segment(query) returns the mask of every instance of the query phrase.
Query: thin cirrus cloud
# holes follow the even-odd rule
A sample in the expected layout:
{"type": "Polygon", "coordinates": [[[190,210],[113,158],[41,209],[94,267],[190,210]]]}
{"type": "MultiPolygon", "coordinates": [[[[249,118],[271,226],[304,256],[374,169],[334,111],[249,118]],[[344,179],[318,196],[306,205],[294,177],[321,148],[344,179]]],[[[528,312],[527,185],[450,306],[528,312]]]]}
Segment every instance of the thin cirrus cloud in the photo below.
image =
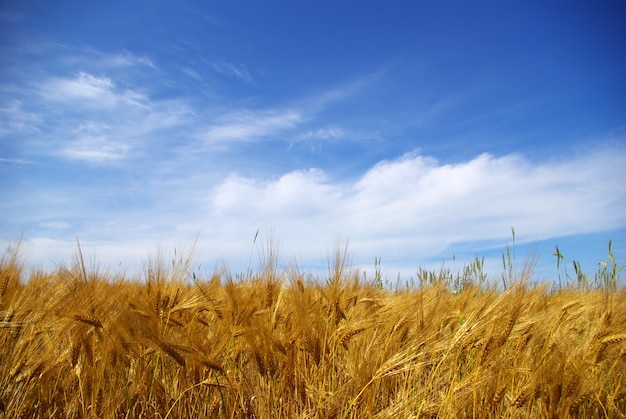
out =
{"type": "Polygon", "coordinates": [[[342,138],[346,136],[346,132],[343,128],[336,126],[330,126],[326,128],[322,128],[314,130],[309,130],[294,137],[293,141],[296,142],[300,141],[321,140],[332,140],[342,138]]]}
{"type": "Polygon", "coordinates": [[[145,96],[129,89],[121,91],[117,88],[112,80],[106,77],[99,77],[81,71],[74,78],[53,78],[44,83],[40,90],[45,99],[52,102],[63,102],[74,103],[81,106],[86,106],[90,108],[100,108],[109,109],[122,106],[139,107],[143,107],[146,99],[145,96]]]}
{"type": "MultiPolygon", "coordinates": [[[[73,49],[65,45],[53,44],[56,65],[50,69],[40,69],[38,77],[24,77],[19,84],[20,94],[14,97],[9,93],[6,98],[8,105],[0,109],[5,116],[0,127],[0,134],[11,135],[20,130],[45,130],[46,136],[29,136],[23,143],[28,146],[28,154],[56,155],[74,161],[84,161],[99,164],[117,161],[134,156],[145,156],[165,143],[175,141],[177,150],[200,152],[237,147],[237,144],[255,142],[268,138],[289,141],[336,138],[342,134],[342,128],[335,126],[325,129],[310,129],[304,134],[296,132],[302,125],[309,121],[323,108],[354,93],[355,85],[323,92],[303,103],[287,106],[228,107],[217,109],[210,104],[200,109],[190,96],[165,96],[153,97],[163,86],[154,85],[154,74],[160,74],[165,86],[170,79],[166,69],[160,68],[150,57],[135,55],[125,50],[119,53],[108,54],[92,49],[73,49]],[[85,130],[86,125],[99,128],[85,130]]],[[[207,64],[215,72],[231,76],[247,82],[253,81],[245,65],[216,60],[207,64]]],[[[192,79],[201,81],[204,77],[188,66],[181,69],[192,79]]],[[[32,45],[33,53],[44,54],[38,45],[32,45]]]]}
{"type": "Polygon", "coordinates": [[[138,56],[129,52],[125,50],[120,53],[116,54],[109,54],[95,53],[101,56],[102,64],[107,65],[114,67],[126,67],[143,66],[155,69],[157,68],[156,64],[149,57],[145,56],[138,56]]]}
{"type": "Polygon", "coordinates": [[[95,163],[103,163],[108,161],[119,160],[124,158],[130,148],[128,144],[108,140],[106,137],[97,137],[85,136],[71,142],[62,150],[60,154],[68,159],[89,161],[95,163]]]}
{"type": "Polygon", "coordinates": [[[30,113],[18,112],[17,104],[7,111],[11,111],[7,124],[7,133],[13,133],[22,126],[25,119],[36,120],[35,129],[48,131],[45,141],[39,141],[37,136],[31,137],[38,147],[32,147],[31,153],[42,153],[46,155],[56,155],[72,160],[81,160],[99,164],[122,159],[134,153],[144,154],[147,150],[147,144],[156,140],[165,135],[171,130],[188,122],[192,112],[184,100],[172,99],[153,100],[147,95],[129,88],[121,88],[111,77],[97,76],[81,71],[72,77],[51,77],[36,85],[32,95],[22,98],[33,109],[30,113]]]}
{"type": "Polygon", "coordinates": [[[205,145],[214,145],[227,142],[254,141],[266,136],[278,133],[295,127],[304,119],[300,112],[294,110],[278,111],[257,111],[243,110],[229,113],[218,118],[217,122],[204,129],[200,136],[205,145]]]}
{"type": "Polygon", "coordinates": [[[246,67],[240,64],[237,64],[225,62],[208,62],[211,68],[218,73],[229,76],[235,77],[245,81],[252,84],[254,80],[246,68],[246,67]]]}
{"type": "MultiPolygon", "coordinates": [[[[239,142],[251,142],[295,128],[306,119],[300,109],[280,109],[228,108],[216,111],[194,109],[186,102],[190,99],[182,96],[155,99],[150,96],[150,88],[141,85],[130,73],[126,74],[123,67],[147,68],[150,72],[159,70],[149,57],[139,57],[126,52],[108,55],[90,50],[88,55],[96,57],[107,72],[97,74],[81,69],[89,66],[85,60],[73,55],[65,60],[77,69],[71,76],[51,76],[26,88],[22,100],[14,99],[1,111],[8,116],[3,122],[2,130],[11,133],[38,117],[38,125],[48,125],[48,139],[55,138],[55,154],[74,160],[81,160],[99,163],[123,159],[144,143],[149,142],[160,144],[174,138],[183,149],[202,149],[220,147],[239,142]],[[22,101],[35,108],[30,114],[21,108],[22,101]],[[98,129],[84,130],[85,125],[98,126],[98,129]],[[175,137],[170,131],[174,128],[180,128],[175,137]]],[[[218,72],[225,73],[250,81],[250,77],[244,67],[226,63],[213,63],[212,67],[218,72]]],[[[186,73],[198,80],[201,76],[190,69],[184,68],[186,73]]]]}
{"type": "Polygon", "coordinates": [[[266,138],[281,139],[291,145],[295,142],[306,140],[330,140],[345,137],[346,132],[342,127],[334,125],[327,128],[309,129],[303,132],[294,131],[307,122],[315,121],[319,114],[334,104],[348,99],[358,93],[373,77],[369,76],[355,82],[348,83],[342,87],[326,90],[319,93],[290,107],[280,107],[265,109],[238,109],[226,111],[214,118],[214,122],[201,129],[199,136],[203,147],[218,147],[223,148],[230,144],[241,142],[254,142],[266,138]]]}
{"type": "Polygon", "coordinates": [[[37,125],[40,121],[40,118],[33,112],[28,111],[24,109],[22,101],[18,99],[9,99],[2,105],[0,105],[0,138],[16,133],[37,132],[37,125]]]}

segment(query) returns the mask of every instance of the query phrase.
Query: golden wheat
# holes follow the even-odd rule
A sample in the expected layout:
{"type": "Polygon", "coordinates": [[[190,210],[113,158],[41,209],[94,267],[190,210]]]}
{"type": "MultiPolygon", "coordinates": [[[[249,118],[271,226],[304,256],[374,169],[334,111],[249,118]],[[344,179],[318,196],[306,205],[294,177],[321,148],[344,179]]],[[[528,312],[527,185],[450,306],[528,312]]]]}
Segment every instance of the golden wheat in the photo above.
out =
{"type": "Polygon", "coordinates": [[[544,285],[531,287],[522,279],[504,291],[488,286],[467,286],[458,294],[437,283],[392,291],[362,280],[339,253],[326,281],[312,279],[293,268],[280,273],[272,260],[258,273],[235,279],[222,272],[205,279],[188,275],[188,259],[172,264],[169,270],[158,260],[147,264],[143,278],[127,278],[86,266],[79,253],[74,265],[49,272],[33,271],[26,277],[14,254],[0,262],[0,414],[4,417],[368,417],[560,417],[619,417],[626,408],[626,333],[626,291],[618,289],[574,289],[550,290],[544,285]]]}

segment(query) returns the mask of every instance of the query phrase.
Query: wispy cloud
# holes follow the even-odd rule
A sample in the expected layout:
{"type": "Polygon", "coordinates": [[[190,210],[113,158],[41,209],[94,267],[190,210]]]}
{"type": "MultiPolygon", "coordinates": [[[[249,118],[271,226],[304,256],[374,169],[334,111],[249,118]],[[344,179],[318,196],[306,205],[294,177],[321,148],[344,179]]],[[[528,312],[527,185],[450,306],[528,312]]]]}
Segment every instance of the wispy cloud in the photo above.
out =
{"type": "MultiPolygon", "coordinates": [[[[229,106],[219,108],[210,103],[202,109],[197,107],[197,99],[192,96],[153,98],[150,93],[160,91],[152,82],[146,85],[143,75],[150,72],[149,80],[155,80],[152,73],[166,71],[159,68],[150,57],[136,55],[124,50],[118,53],[108,54],[96,50],[72,48],[64,45],[55,45],[57,65],[53,73],[41,68],[35,80],[26,77],[17,84],[20,90],[19,95],[8,92],[2,112],[6,117],[0,120],[0,135],[29,130],[46,129],[46,139],[37,140],[37,136],[31,136],[22,144],[30,144],[28,154],[44,154],[60,156],[72,160],[101,164],[120,160],[147,150],[148,144],[163,144],[176,140],[176,148],[185,151],[231,149],[239,144],[268,140],[293,141],[293,131],[312,118],[329,103],[342,99],[354,91],[355,85],[323,92],[316,97],[287,105],[252,107],[229,106]],[[176,137],[171,136],[173,128],[177,128],[176,137]],[[93,129],[85,130],[88,125],[93,129]]],[[[244,65],[225,62],[208,62],[209,66],[216,72],[252,82],[252,77],[244,65]]],[[[337,125],[296,134],[298,142],[305,139],[328,140],[341,137],[342,131],[337,125]]],[[[182,66],[181,70],[194,80],[203,78],[194,68],[182,66]]],[[[44,49],[34,48],[30,54],[44,54],[44,49]]]]}
{"type": "Polygon", "coordinates": [[[184,74],[196,80],[201,81],[202,81],[202,78],[198,72],[188,67],[182,67],[181,70],[184,74]]]}
{"type": "Polygon", "coordinates": [[[117,106],[127,106],[140,107],[145,106],[145,96],[132,90],[122,90],[118,89],[110,78],[96,76],[83,72],[79,72],[75,77],[69,78],[52,78],[45,82],[41,87],[41,93],[47,101],[74,103],[92,108],[113,108],[117,106]]]}
{"type": "Polygon", "coordinates": [[[45,229],[60,230],[70,228],[71,224],[65,221],[57,220],[51,220],[40,223],[40,227],[44,228],[45,229]]]}
{"type": "Polygon", "coordinates": [[[238,142],[251,142],[263,139],[280,139],[291,145],[295,142],[310,140],[331,140],[345,137],[346,132],[343,128],[333,125],[324,128],[310,129],[304,132],[285,135],[289,130],[293,130],[314,119],[323,111],[333,103],[346,99],[357,92],[369,79],[351,83],[343,87],[324,91],[314,96],[298,100],[294,100],[292,106],[280,108],[238,109],[224,112],[213,117],[211,123],[201,129],[199,136],[205,147],[224,147],[228,144],[234,144],[238,142]]]}
{"type": "Polygon", "coordinates": [[[313,130],[309,130],[295,136],[293,141],[300,141],[323,140],[333,140],[347,136],[345,130],[337,126],[333,125],[326,128],[322,128],[313,130]]]}
{"type": "Polygon", "coordinates": [[[158,66],[151,57],[144,55],[136,55],[125,49],[115,52],[107,52],[89,47],[71,45],[46,41],[47,42],[33,43],[29,45],[31,52],[38,55],[49,56],[51,61],[56,64],[65,69],[78,69],[87,72],[98,73],[119,70],[136,74],[145,70],[158,71],[158,66]]]}
{"type": "MultiPolygon", "coordinates": [[[[45,129],[46,139],[30,136],[22,143],[29,146],[27,154],[43,154],[59,156],[72,160],[103,164],[150,152],[152,144],[162,145],[175,142],[179,157],[190,150],[199,151],[232,149],[247,143],[263,140],[281,140],[287,145],[295,141],[339,139],[345,131],[336,126],[310,130],[299,134],[293,132],[315,117],[330,104],[345,99],[360,89],[364,82],[360,81],[317,94],[312,97],[273,106],[223,106],[218,102],[212,103],[203,97],[198,108],[199,98],[186,91],[186,96],[174,97],[163,95],[162,86],[155,86],[155,73],[160,73],[165,81],[171,77],[166,68],[159,68],[150,56],[137,55],[125,50],[114,53],[106,53],[92,49],[53,44],[55,61],[54,70],[42,68],[18,81],[21,93],[4,95],[8,105],[1,110],[7,117],[0,120],[0,135],[19,131],[45,129]],[[96,130],[84,131],[86,125],[101,127],[96,130]],[[178,131],[172,136],[174,127],[178,131]]],[[[206,65],[215,72],[252,83],[253,78],[244,64],[222,61],[206,61],[206,65]]],[[[177,68],[195,81],[205,77],[194,68],[184,65],[177,68]]],[[[33,45],[28,57],[46,55],[45,49],[33,45]]]]}
{"type": "Polygon", "coordinates": [[[28,164],[32,164],[32,162],[27,160],[19,159],[14,159],[0,158],[0,163],[15,164],[21,165],[28,164]]]}
{"type": "Polygon", "coordinates": [[[297,111],[292,110],[280,111],[256,111],[244,110],[227,114],[219,117],[217,122],[203,130],[201,137],[206,145],[214,145],[226,142],[253,141],[263,137],[275,135],[283,131],[294,127],[303,120],[303,116],[297,111]]]}
{"type": "Polygon", "coordinates": [[[105,137],[99,137],[85,136],[71,142],[61,151],[61,155],[69,159],[82,160],[89,161],[95,163],[103,163],[109,161],[123,159],[131,146],[120,142],[110,141],[105,137]]]}
{"type": "MultiPolygon", "coordinates": [[[[97,75],[84,71],[78,71],[69,76],[50,76],[34,81],[26,79],[1,89],[5,104],[0,109],[0,137],[15,136],[22,138],[15,149],[22,150],[22,155],[59,156],[71,160],[102,164],[123,159],[131,155],[144,154],[153,154],[153,145],[167,143],[172,138],[169,134],[172,129],[188,124],[193,112],[184,99],[172,98],[155,99],[137,89],[149,90],[138,83],[119,82],[116,77],[122,70],[109,68],[106,74],[97,75]]],[[[139,59],[127,53],[118,55],[100,56],[103,61],[109,60],[117,66],[132,65],[149,66],[150,60],[146,58],[139,59]]]]}
{"type": "Polygon", "coordinates": [[[104,54],[100,53],[97,55],[100,55],[102,60],[102,64],[114,67],[126,67],[143,66],[148,67],[152,69],[158,68],[151,58],[147,56],[138,56],[129,52],[125,50],[121,52],[114,54],[104,54]]]}
{"type": "Polygon", "coordinates": [[[249,83],[252,83],[254,80],[245,66],[241,64],[237,64],[225,62],[217,62],[209,61],[208,63],[213,70],[220,74],[229,76],[237,78],[249,83]]]}
{"type": "Polygon", "coordinates": [[[24,109],[23,106],[22,101],[17,99],[8,99],[7,102],[0,106],[0,138],[14,134],[38,132],[37,125],[40,121],[40,117],[33,112],[24,109]]]}

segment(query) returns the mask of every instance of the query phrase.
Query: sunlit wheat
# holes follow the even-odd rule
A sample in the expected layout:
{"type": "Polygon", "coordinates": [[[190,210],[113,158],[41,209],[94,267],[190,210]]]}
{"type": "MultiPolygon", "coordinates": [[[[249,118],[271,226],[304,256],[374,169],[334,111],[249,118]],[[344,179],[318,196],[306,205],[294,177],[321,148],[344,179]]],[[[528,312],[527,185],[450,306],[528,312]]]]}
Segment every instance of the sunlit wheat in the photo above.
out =
{"type": "Polygon", "coordinates": [[[0,260],[0,413],[1,417],[163,417],[270,417],[275,418],[316,417],[622,417],[626,409],[626,291],[618,286],[620,270],[611,254],[594,279],[569,281],[565,276],[555,288],[545,284],[531,286],[527,267],[516,277],[514,254],[507,248],[502,286],[487,281],[480,258],[459,273],[419,271],[416,285],[392,288],[378,274],[370,281],[349,266],[345,249],[338,247],[330,265],[328,278],[313,278],[293,267],[280,272],[274,251],[268,250],[261,270],[235,278],[220,272],[206,279],[190,271],[190,256],[179,256],[170,264],[159,257],[145,265],[143,277],[114,276],[86,264],[79,249],[73,265],[50,272],[25,271],[15,250],[0,260]]]}

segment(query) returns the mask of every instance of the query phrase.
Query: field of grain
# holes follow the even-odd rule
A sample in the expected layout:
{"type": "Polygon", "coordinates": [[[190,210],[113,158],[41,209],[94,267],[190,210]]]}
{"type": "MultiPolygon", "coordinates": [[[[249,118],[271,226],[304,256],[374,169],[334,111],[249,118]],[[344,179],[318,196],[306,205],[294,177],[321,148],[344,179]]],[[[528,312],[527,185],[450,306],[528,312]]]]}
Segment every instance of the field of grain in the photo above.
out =
{"type": "Polygon", "coordinates": [[[326,276],[318,279],[294,269],[278,269],[272,257],[256,271],[234,278],[224,273],[202,279],[189,272],[189,259],[148,262],[141,277],[129,277],[88,266],[78,250],[75,264],[48,272],[25,270],[16,251],[4,256],[0,265],[0,417],[118,418],[243,417],[275,418],[524,417],[623,417],[626,410],[626,291],[617,285],[620,272],[614,260],[588,282],[583,276],[565,286],[531,285],[527,270],[497,286],[466,275],[476,274],[476,265],[455,277],[423,272],[415,286],[388,289],[376,278],[369,280],[350,268],[339,251],[326,276]]]}

